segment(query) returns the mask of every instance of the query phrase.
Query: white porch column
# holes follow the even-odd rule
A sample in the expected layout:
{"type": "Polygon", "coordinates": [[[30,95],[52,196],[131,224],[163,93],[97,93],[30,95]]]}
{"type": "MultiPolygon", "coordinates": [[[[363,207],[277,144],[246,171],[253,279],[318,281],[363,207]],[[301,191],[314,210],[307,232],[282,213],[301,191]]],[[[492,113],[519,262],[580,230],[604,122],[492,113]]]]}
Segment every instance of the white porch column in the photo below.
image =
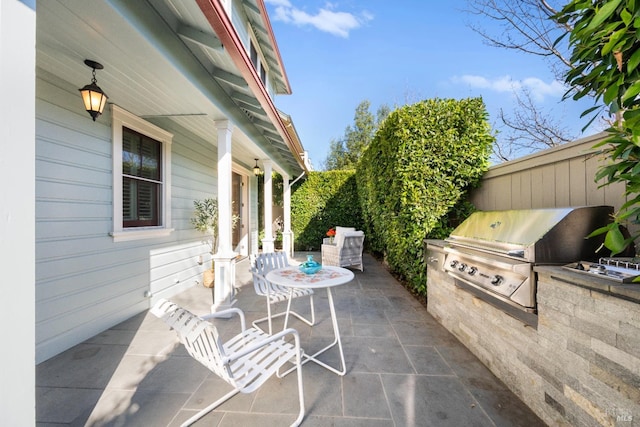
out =
{"type": "Polygon", "coordinates": [[[272,186],[272,162],[268,160],[263,161],[264,171],[264,218],[265,236],[262,242],[263,252],[274,252],[274,243],[272,221],[273,223],[272,214],[273,203],[272,186]]]}
{"type": "MultiPolygon", "coordinates": [[[[36,237],[41,236],[36,233],[36,12],[36,2],[11,0],[0,0],[0,113],[2,117],[0,128],[0,206],[0,253],[3,269],[3,319],[0,330],[5,349],[0,356],[0,412],[3,426],[35,426],[36,412],[36,384],[35,363],[42,361],[42,349],[36,355],[36,341],[42,346],[41,338],[37,339],[36,331],[40,328],[47,329],[46,325],[36,324],[36,314],[47,298],[36,299],[36,237]]],[[[84,117],[77,122],[87,122],[88,116],[84,117]]],[[[79,126],[89,126],[89,123],[79,123],[79,126]]]]}
{"type": "Polygon", "coordinates": [[[235,272],[235,258],[237,254],[233,251],[231,239],[232,239],[232,138],[233,124],[227,120],[215,121],[217,133],[218,160],[217,164],[218,192],[218,250],[213,256],[215,268],[214,301],[211,310],[215,312],[230,308],[235,303],[234,296],[235,272]]]}
{"type": "Polygon", "coordinates": [[[282,174],[283,180],[283,193],[284,211],[283,240],[283,249],[287,254],[289,258],[293,257],[293,243],[291,227],[291,194],[289,182],[289,175],[285,173],[282,174]]]}

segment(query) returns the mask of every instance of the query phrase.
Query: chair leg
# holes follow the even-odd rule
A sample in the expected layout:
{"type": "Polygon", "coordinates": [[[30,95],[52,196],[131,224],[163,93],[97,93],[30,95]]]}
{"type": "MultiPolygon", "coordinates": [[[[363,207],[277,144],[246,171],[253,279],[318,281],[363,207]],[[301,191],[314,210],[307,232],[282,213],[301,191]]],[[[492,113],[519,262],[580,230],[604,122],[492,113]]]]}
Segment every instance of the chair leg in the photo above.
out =
{"type": "Polygon", "coordinates": [[[181,427],[187,427],[192,425],[198,420],[210,412],[218,406],[226,401],[230,398],[239,393],[239,389],[235,389],[230,392],[222,397],[193,416],[181,424],[181,427]]]}
{"type": "Polygon", "coordinates": [[[267,316],[257,319],[252,322],[252,326],[257,329],[263,332],[267,333],[259,324],[266,321],[268,322],[268,334],[271,335],[273,334],[272,327],[272,318],[281,316],[285,314],[284,312],[273,315],[271,313],[271,307],[269,302],[267,302],[267,316]]]}
{"type": "Polygon", "coordinates": [[[302,373],[301,352],[299,351],[296,356],[297,374],[298,385],[299,395],[299,403],[300,409],[299,414],[297,418],[292,425],[292,427],[298,426],[302,421],[304,417],[305,412],[304,401],[304,395],[303,386],[302,373]]]}
{"type": "Polygon", "coordinates": [[[310,299],[311,318],[311,325],[309,326],[314,326],[315,324],[315,311],[314,306],[313,295],[310,295],[309,299],[310,299]]]}
{"type": "Polygon", "coordinates": [[[278,317],[285,316],[285,324],[283,329],[287,329],[288,316],[291,315],[296,317],[307,325],[311,326],[315,326],[315,312],[313,300],[313,295],[309,295],[310,301],[311,319],[306,318],[300,314],[290,309],[290,304],[291,300],[288,301],[288,305],[286,310],[282,312],[274,314],[271,313],[271,308],[269,303],[267,303],[267,309],[268,315],[265,317],[257,319],[252,322],[252,326],[257,329],[261,331],[266,333],[266,331],[258,324],[263,322],[268,321],[269,327],[268,331],[269,335],[272,335],[272,319],[278,317]]]}
{"type": "Polygon", "coordinates": [[[302,374],[302,367],[303,363],[302,358],[304,351],[300,349],[299,335],[296,334],[294,337],[295,345],[298,350],[296,353],[295,364],[293,366],[283,373],[280,373],[279,368],[276,374],[277,378],[283,378],[294,370],[298,371],[297,372],[297,377],[299,396],[299,408],[300,406],[299,414],[297,418],[291,426],[291,427],[295,427],[299,425],[303,419],[305,414],[304,397],[303,383],[302,374]]]}
{"type": "Polygon", "coordinates": [[[269,301],[267,299],[268,324],[269,331],[269,335],[271,335],[273,334],[272,325],[272,320],[271,305],[269,301]]]}
{"type": "Polygon", "coordinates": [[[311,315],[311,319],[307,319],[300,314],[290,309],[291,303],[291,298],[289,299],[287,307],[284,328],[287,329],[287,322],[290,315],[294,316],[306,324],[310,326],[315,326],[315,313],[313,301],[313,294],[309,295],[310,303],[311,315]]]}

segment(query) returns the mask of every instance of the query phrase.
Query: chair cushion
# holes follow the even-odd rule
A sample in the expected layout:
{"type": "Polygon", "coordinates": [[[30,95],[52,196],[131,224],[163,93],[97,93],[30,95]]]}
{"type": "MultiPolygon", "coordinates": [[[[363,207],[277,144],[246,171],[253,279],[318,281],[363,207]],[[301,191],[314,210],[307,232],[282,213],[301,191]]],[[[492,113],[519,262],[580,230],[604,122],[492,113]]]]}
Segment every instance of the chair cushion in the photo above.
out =
{"type": "Polygon", "coordinates": [[[337,247],[343,246],[342,245],[344,238],[344,233],[349,232],[353,232],[355,231],[355,227],[343,227],[337,226],[335,227],[336,233],[334,240],[337,247]]]}
{"type": "Polygon", "coordinates": [[[344,240],[346,237],[350,237],[354,236],[357,237],[364,236],[364,232],[359,230],[357,231],[351,231],[343,233],[342,234],[341,240],[338,244],[340,248],[341,247],[344,245],[344,240]]]}

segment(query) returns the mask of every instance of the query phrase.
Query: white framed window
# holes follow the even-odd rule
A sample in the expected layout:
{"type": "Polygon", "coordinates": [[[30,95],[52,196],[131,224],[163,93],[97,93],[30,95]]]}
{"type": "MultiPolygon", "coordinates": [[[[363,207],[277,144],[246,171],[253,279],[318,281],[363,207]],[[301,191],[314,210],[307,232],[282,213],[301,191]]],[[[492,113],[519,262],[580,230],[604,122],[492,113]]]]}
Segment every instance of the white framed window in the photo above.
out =
{"type": "Polygon", "coordinates": [[[111,234],[115,242],[166,236],[172,232],[171,223],[171,154],[172,134],[138,117],[115,105],[112,105],[113,185],[113,230],[111,234]]]}
{"type": "MultiPolygon", "coordinates": [[[[267,87],[267,75],[268,71],[264,57],[261,52],[258,44],[252,35],[249,40],[249,49],[250,59],[265,87],[267,87]]],[[[251,34],[252,33],[250,28],[249,30],[251,34]]]]}

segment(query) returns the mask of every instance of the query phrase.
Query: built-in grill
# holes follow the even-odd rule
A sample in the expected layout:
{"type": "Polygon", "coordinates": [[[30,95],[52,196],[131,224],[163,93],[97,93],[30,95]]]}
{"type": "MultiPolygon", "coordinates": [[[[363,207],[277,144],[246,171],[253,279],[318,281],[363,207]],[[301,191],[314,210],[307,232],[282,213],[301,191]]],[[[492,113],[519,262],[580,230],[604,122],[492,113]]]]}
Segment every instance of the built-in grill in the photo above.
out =
{"type": "Polygon", "coordinates": [[[599,259],[596,251],[601,245],[603,237],[585,239],[588,234],[612,221],[613,208],[608,206],[475,212],[453,231],[445,241],[444,270],[456,280],[456,284],[485,294],[523,312],[536,313],[536,276],[532,268],[536,265],[560,265],[581,260],[587,261],[599,259]]]}

